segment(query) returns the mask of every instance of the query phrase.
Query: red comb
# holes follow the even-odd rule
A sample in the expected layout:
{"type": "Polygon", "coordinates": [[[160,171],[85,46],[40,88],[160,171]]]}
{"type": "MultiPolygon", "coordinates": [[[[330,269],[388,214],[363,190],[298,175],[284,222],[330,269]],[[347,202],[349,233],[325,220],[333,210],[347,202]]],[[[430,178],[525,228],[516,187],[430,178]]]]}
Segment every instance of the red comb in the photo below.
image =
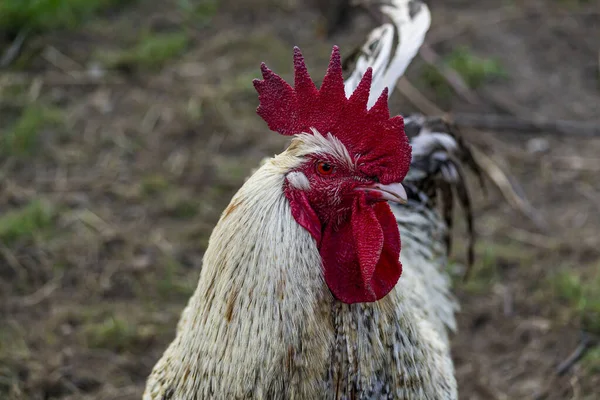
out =
{"type": "Polygon", "coordinates": [[[254,85],[259,95],[259,105],[257,112],[267,123],[270,129],[285,135],[293,135],[301,133],[311,133],[310,127],[325,135],[330,132],[343,143],[354,158],[360,155],[359,169],[366,175],[378,177],[383,184],[402,181],[408,170],[411,157],[411,149],[404,131],[403,117],[399,116],[390,118],[388,106],[388,89],[384,89],[374,106],[367,111],[367,104],[370,92],[372,76],[372,69],[368,68],[359,84],[348,100],[345,94],[339,48],[334,45],[329,65],[320,89],[317,89],[308,72],[302,55],[298,47],[294,47],[294,63],[295,75],[293,88],[263,64],[261,66],[263,80],[254,80],[254,85]]]}

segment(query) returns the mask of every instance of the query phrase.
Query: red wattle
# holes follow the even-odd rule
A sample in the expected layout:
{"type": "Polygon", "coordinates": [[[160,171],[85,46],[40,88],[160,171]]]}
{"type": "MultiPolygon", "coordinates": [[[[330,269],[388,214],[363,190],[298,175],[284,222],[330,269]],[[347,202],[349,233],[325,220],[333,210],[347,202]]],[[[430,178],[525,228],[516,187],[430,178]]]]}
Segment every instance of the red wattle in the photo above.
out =
{"type": "Polygon", "coordinates": [[[317,215],[311,206],[307,197],[306,192],[295,190],[290,190],[286,188],[285,194],[290,204],[292,214],[297,223],[307,230],[311,234],[318,244],[320,243],[322,235],[321,231],[322,229],[320,221],[317,215]]]}
{"type": "Polygon", "coordinates": [[[370,206],[363,195],[358,195],[353,205],[350,218],[336,227],[329,225],[325,228],[319,249],[322,259],[326,283],[336,298],[346,303],[372,302],[380,299],[389,293],[396,284],[402,272],[402,268],[399,260],[400,248],[400,236],[395,219],[387,203],[382,202],[370,206]]]}

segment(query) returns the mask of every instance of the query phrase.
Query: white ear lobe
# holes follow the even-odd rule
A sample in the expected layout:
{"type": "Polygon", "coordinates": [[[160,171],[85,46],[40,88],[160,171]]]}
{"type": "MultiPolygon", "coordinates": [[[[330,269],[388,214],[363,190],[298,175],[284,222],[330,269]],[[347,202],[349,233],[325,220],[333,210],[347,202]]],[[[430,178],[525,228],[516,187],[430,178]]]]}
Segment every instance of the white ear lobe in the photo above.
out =
{"type": "Polygon", "coordinates": [[[308,179],[304,173],[298,171],[294,171],[287,174],[286,176],[287,180],[292,187],[302,190],[306,190],[310,189],[310,183],[308,179]]]}

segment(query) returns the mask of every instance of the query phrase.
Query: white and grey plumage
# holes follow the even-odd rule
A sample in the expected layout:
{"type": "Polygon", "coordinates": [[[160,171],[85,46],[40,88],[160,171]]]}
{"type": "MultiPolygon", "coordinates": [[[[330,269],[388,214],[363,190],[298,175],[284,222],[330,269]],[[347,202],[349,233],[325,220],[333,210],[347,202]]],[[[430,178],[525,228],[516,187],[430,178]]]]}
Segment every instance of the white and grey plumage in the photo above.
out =
{"type": "MultiPolygon", "coordinates": [[[[413,162],[405,183],[408,193],[408,204],[391,206],[402,236],[401,259],[404,271],[395,288],[381,300],[371,303],[344,304],[333,297],[324,281],[319,252],[312,236],[295,221],[282,188],[285,181],[300,188],[307,184],[301,175],[287,178],[288,172],[304,162],[306,155],[318,151],[346,163],[347,152],[342,144],[324,133],[296,135],[286,152],[264,162],[235,195],[212,233],[197,289],[183,312],[175,338],[151,372],[144,395],[144,400],[231,399],[411,399],[452,400],[458,397],[447,332],[456,328],[454,314],[459,307],[451,293],[450,280],[446,273],[449,231],[447,219],[435,209],[438,191],[447,202],[454,187],[465,193],[460,166],[468,152],[450,131],[435,129],[427,120],[416,118],[406,120],[412,131],[413,162]]],[[[387,87],[391,90],[416,53],[429,26],[429,11],[423,3],[413,0],[392,0],[381,9],[394,22],[377,28],[371,32],[353,73],[345,82],[346,93],[352,92],[369,65],[374,69],[373,100],[387,87]]]]}

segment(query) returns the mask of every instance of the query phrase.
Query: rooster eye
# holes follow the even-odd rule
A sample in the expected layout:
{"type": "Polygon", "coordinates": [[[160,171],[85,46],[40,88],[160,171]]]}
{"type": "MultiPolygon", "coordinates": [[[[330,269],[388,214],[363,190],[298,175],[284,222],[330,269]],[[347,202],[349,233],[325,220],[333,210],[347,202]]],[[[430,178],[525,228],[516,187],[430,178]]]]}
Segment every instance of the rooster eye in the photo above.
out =
{"type": "Polygon", "coordinates": [[[321,161],[316,164],[316,166],[317,172],[322,175],[329,175],[333,172],[333,168],[334,169],[332,165],[326,162],[321,161]]]}

